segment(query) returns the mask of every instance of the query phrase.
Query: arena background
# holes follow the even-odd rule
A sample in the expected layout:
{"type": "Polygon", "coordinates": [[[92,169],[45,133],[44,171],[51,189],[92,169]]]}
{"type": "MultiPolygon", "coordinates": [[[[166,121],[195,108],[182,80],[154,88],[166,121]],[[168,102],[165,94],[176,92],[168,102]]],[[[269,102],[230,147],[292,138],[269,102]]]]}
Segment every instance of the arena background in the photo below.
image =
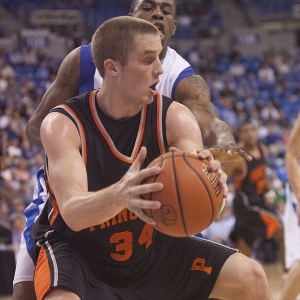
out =
{"type": "MultiPolygon", "coordinates": [[[[243,120],[250,116],[257,124],[260,140],[269,147],[268,173],[277,195],[276,204],[279,213],[283,214],[285,202],[285,194],[284,190],[287,179],[283,159],[290,131],[300,108],[300,0],[179,0],[177,12],[178,27],[170,45],[189,61],[197,73],[204,77],[210,88],[213,102],[221,118],[230,125],[234,134],[243,120]],[[264,81],[261,74],[265,65],[269,68],[270,80],[264,81]]],[[[43,164],[43,150],[29,143],[25,133],[26,122],[40,101],[43,94],[55,77],[57,69],[65,55],[76,47],[89,42],[94,31],[102,22],[111,17],[128,14],[130,4],[130,0],[71,0],[67,1],[49,0],[0,0],[0,128],[1,152],[0,225],[7,228],[12,238],[7,241],[5,234],[0,239],[0,296],[12,294],[10,282],[14,266],[14,259],[8,253],[17,255],[20,234],[24,225],[22,210],[29,204],[36,181],[34,177],[38,168],[43,164]]],[[[275,299],[278,295],[283,281],[281,270],[276,257],[269,262],[261,260],[268,274],[275,299]]]]}

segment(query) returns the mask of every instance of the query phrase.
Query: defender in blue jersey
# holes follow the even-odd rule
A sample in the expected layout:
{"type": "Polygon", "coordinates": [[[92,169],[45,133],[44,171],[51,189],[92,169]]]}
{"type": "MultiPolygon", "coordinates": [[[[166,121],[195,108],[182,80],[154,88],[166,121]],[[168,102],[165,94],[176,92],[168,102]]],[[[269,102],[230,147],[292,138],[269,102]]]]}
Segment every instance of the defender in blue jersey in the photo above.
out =
{"type": "Polygon", "coordinates": [[[39,218],[30,232],[36,243],[32,256],[36,265],[34,280],[37,299],[111,299],[107,294],[107,288],[118,295],[118,299],[145,300],[181,299],[192,300],[214,297],[229,299],[252,299],[263,300],[271,298],[266,277],[262,268],[258,263],[235,250],[219,244],[192,237],[179,239],[157,232],[152,226],[156,222],[144,213],[144,209],[160,209],[160,202],[143,199],[141,195],[161,190],[164,186],[158,182],[143,184],[144,179],[159,173],[160,167],[146,168],[147,164],[160,154],[168,150],[198,151],[199,159],[208,159],[211,163],[210,168],[220,174],[220,184],[223,184],[225,197],[227,196],[226,174],[220,169],[220,163],[214,160],[209,150],[203,150],[201,131],[195,117],[186,107],[159,94],[156,90],[160,75],[163,71],[159,58],[161,47],[159,32],[156,27],[146,21],[129,17],[119,17],[108,20],[97,29],[92,40],[92,51],[96,66],[103,78],[102,88],[76,97],[53,109],[44,119],[41,126],[41,138],[46,154],[46,182],[49,198],[39,218]]]}

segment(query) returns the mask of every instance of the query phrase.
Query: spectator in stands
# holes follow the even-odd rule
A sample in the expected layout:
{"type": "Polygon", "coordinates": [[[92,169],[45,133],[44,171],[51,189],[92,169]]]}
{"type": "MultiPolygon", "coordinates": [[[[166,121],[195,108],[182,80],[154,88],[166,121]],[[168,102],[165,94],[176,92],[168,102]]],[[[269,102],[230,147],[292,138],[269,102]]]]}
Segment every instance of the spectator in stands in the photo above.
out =
{"type": "Polygon", "coordinates": [[[41,81],[46,80],[50,77],[50,71],[49,67],[48,62],[47,60],[42,60],[37,67],[34,75],[36,79],[41,81]]]}
{"type": "Polygon", "coordinates": [[[202,232],[203,236],[208,239],[216,242],[225,245],[232,247],[233,245],[229,237],[230,233],[232,230],[235,222],[235,218],[232,212],[232,208],[230,205],[226,204],[226,205],[220,214],[217,218],[214,223],[213,223],[207,228],[202,232]]]}
{"type": "Polygon", "coordinates": [[[262,65],[258,71],[258,77],[261,86],[269,86],[274,84],[276,79],[274,70],[269,65],[265,60],[262,64],[262,65]]]}
{"type": "Polygon", "coordinates": [[[9,219],[9,215],[10,209],[8,203],[4,200],[0,200],[0,220],[3,222],[7,222],[7,227],[11,227],[8,225],[9,219]]]}
{"type": "Polygon", "coordinates": [[[229,74],[236,78],[237,77],[241,77],[245,75],[246,73],[246,69],[243,64],[242,64],[238,58],[235,58],[231,64],[229,68],[229,74]]]}
{"type": "Polygon", "coordinates": [[[20,48],[16,47],[11,51],[9,52],[7,56],[8,62],[10,65],[15,66],[22,66],[24,64],[24,60],[23,53],[18,49],[20,48]]]}
{"type": "Polygon", "coordinates": [[[4,79],[9,80],[11,78],[15,78],[16,74],[12,66],[5,61],[7,60],[4,60],[0,66],[0,72],[4,79]]]}
{"type": "Polygon", "coordinates": [[[18,253],[20,245],[22,233],[25,228],[25,221],[23,215],[24,214],[14,214],[11,219],[11,229],[12,241],[12,245],[16,255],[18,255],[18,253]]]}
{"type": "Polygon", "coordinates": [[[3,76],[1,72],[0,73],[0,93],[4,93],[8,88],[8,80],[3,76]]]}
{"type": "Polygon", "coordinates": [[[271,121],[278,122],[280,118],[280,116],[279,111],[275,105],[274,100],[272,99],[266,104],[267,105],[263,107],[261,111],[261,117],[264,122],[268,123],[271,121]]]}
{"type": "Polygon", "coordinates": [[[33,66],[33,67],[37,66],[38,62],[38,57],[34,48],[30,47],[26,47],[24,50],[23,54],[24,58],[24,64],[28,66],[33,66]]]}

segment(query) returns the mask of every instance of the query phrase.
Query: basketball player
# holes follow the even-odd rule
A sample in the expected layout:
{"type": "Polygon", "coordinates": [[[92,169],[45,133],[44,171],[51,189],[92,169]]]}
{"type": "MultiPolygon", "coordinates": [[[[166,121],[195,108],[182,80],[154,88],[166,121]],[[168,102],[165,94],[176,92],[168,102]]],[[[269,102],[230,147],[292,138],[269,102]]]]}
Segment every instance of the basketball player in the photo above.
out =
{"type": "MultiPolygon", "coordinates": [[[[244,151],[237,147],[226,123],[219,120],[215,109],[210,100],[210,95],[205,82],[200,76],[196,75],[189,64],[172,49],[167,46],[171,36],[175,33],[176,27],[175,15],[176,5],[173,0],[138,1],[132,1],[130,13],[133,17],[141,18],[149,21],[159,28],[161,33],[162,47],[160,58],[164,72],[160,77],[160,81],[156,89],[161,93],[180,102],[190,108],[195,115],[202,130],[207,146],[214,148],[214,155],[222,159],[221,155],[234,159],[240,155],[248,159],[252,159],[244,151]]],[[[102,84],[102,79],[95,67],[91,53],[91,45],[78,47],[65,58],[58,72],[56,79],[45,94],[41,103],[29,121],[27,128],[27,134],[31,141],[41,145],[39,133],[40,124],[48,111],[53,107],[78,94],[86,92],[94,88],[100,88],[102,84]]],[[[33,203],[26,209],[27,225],[22,241],[21,248],[14,281],[14,300],[34,299],[30,290],[32,291],[33,265],[28,255],[33,245],[29,235],[30,228],[41,210],[47,195],[44,184],[43,168],[37,173],[39,184],[35,194],[33,203]],[[27,243],[25,246],[25,238],[27,243]]]]}
{"type": "Polygon", "coordinates": [[[252,161],[247,161],[243,159],[236,162],[223,165],[223,169],[229,176],[234,178],[236,190],[233,202],[233,210],[236,220],[235,225],[230,237],[240,251],[250,257],[259,242],[262,242],[273,237],[276,238],[279,244],[282,264],[284,265],[284,250],[283,229],[281,225],[279,217],[275,213],[271,201],[272,191],[270,192],[266,170],[267,166],[266,162],[267,154],[267,148],[262,144],[258,142],[257,131],[256,125],[251,120],[247,120],[239,127],[239,139],[244,150],[248,152],[252,157],[252,161]]]}
{"type": "Polygon", "coordinates": [[[150,161],[171,147],[187,151],[199,150],[199,159],[208,158],[212,163],[211,169],[219,172],[227,196],[226,174],[221,171],[219,162],[214,160],[209,150],[203,150],[201,132],[197,121],[188,108],[159,94],[156,90],[160,75],[163,71],[159,57],[162,48],[159,30],[147,21],[129,17],[117,17],[104,22],[96,31],[92,39],[92,52],[96,67],[104,79],[101,88],[73,98],[51,110],[41,124],[41,139],[47,158],[46,185],[49,192],[49,198],[39,218],[33,227],[32,236],[37,242],[32,256],[36,264],[34,282],[37,299],[102,299],[103,284],[117,294],[119,299],[162,299],[205,299],[212,297],[231,299],[271,299],[266,277],[261,266],[253,260],[226,246],[195,237],[175,238],[160,233],[150,226],[156,222],[144,213],[142,209],[159,209],[160,202],[143,200],[140,195],[162,190],[162,183],[141,184],[145,178],[160,173],[159,167],[144,168],[150,161]]]}
{"type": "Polygon", "coordinates": [[[298,294],[300,294],[300,259],[299,261],[300,253],[300,247],[299,249],[300,241],[299,237],[300,227],[300,172],[299,168],[300,148],[299,134],[300,132],[300,114],[299,114],[291,132],[285,155],[285,164],[288,176],[289,183],[291,186],[293,193],[289,194],[286,202],[285,215],[285,220],[284,224],[285,228],[290,230],[285,230],[285,238],[286,252],[294,257],[288,258],[288,259],[292,260],[289,266],[288,265],[289,271],[285,280],[281,295],[279,300],[295,300],[298,294]],[[294,206],[291,202],[291,197],[295,197],[297,200],[294,206]],[[296,222],[296,213],[299,219],[296,222]]]}

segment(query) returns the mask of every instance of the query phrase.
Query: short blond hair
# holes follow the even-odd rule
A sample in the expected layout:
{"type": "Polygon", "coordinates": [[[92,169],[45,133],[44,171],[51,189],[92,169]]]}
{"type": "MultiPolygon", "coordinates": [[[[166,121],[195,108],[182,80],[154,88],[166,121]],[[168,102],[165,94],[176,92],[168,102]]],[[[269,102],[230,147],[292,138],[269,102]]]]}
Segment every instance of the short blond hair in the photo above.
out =
{"type": "Polygon", "coordinates": [[[92,54],[96,68],[97,68],[101,76],[104,77],[104,61],[107,59],[112,59],[120,62],[123,67],[127,62],[129,53],[135,46],[135,40],[136,36],[148,34],[159,35],[159,31],[154,25],[147,21],[129,16],[122,16],[113,18],[106,21],[100,26],[98,28],[93,35],[91,44],[92,54]]]}

